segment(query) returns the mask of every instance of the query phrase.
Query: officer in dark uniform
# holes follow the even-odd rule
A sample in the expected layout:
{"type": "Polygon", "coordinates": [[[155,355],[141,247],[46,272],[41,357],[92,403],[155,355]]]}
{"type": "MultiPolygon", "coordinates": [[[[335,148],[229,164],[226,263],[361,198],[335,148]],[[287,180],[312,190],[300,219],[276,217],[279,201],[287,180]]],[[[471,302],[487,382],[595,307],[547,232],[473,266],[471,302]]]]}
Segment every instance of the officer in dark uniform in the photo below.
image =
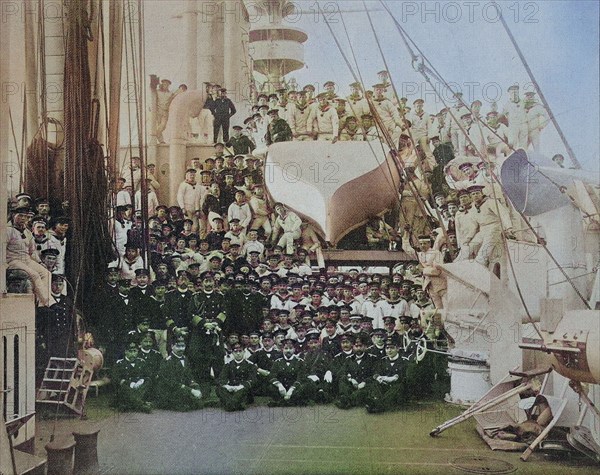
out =
{"type": "Polygon", "coordinates": [[[270,372],[275,361],[282,357],[282,353],[274,345],[274,339],[271,333],[265,332],[262,336],[262,348],[254,352],[249,360],[257,365],[257,384],[254,393],[256,395],[265,396],[269,395],[270,383],[270,372]]]}
{"type": "Polygon", "coordinates": [[[283,119],[279,117],[279,111],[276,109],[272,109],[267,113],[271,119],[271,121],[268,126],[266,137],[267,145],[280,142],[291,141],[293,137],[292,131],[288,123],[283,119]]]}
{"type": "Polygon", "coordinates": [[[124,358],[116,361],[111,372],[111,383],[114,389],[111,406],[122,412],[140,412],[149,413],[152,405],[144,400],[147,395],[144,385],[148,382],[144,378],[142,361],[139,357],[139,350],[136,342],[130,342],[125,352],[124,358]]]}
{"type": "Polygon", "coordinates": [[[235,195],[238,190],[235,186],[234,173],[233,169],[222,173],[222,185],[220,188],[220,195],[221,215],[227,215],[228,209],[231,204],[235,201],[235,195]]]}
{"type": "Polygon", "coordinates": [[[104,349],[104,356],[105,366],[109,367],[118,359],[122,358],[128,342],[128,332],[134,328],[133,319],[133,307],[131,299],[129,296],[131,285],[130,279],[120,279],[118,282],[118,295],[108,302],[101,317],[96,326],[98,338],[99,347],[104,349]]]}
{"type": "Polygon", "coordinates": [[[223,133],[223,142],[229,142],[229,130],[230,118],[236,113],[236,109],[232,101],[226,96],[227,90],[224,88],[220,88],[219,95],[210,105],[214,116],[214,142],[217,142],[220,130],[222,129],[223,133]]]}
{"type": "Polygon", "coordinates": [[[409,342],[404,351],[403,357],[408,363],[406,369],[406,394],[407,398],[416,400],[426,394],[432,394],[432,386],[436,379],[435,372],[433,354],[427,352],[421,361],[417,361],[417,356],[419,353],[419,347],[423,348],[427,343],[425,335],[417,319],[413,319],[410,328],[407,332],[405,338],[405,342],[409,342]]]}
{"type": "Polygon", "coordinates": [[[73,315],[73,303],[70,297],[62,295],[64,288],[64,278],[59,275],[53,274],[51,278],[51,295],[55,302],[49,307],[38,307],[36,314],[37,343],[36,361],[37,373],[39,380],[44,372],[50,357],[71,357],[75,354],[72,319],[73,315]]]}
{"type": "Polygon", "coordinates": [[[198,384],[194,379],[194,375],[189,361],[186,355],[186,346],[185,339],[181,334],[176,340],[172,346],[170,355],[162,362],[156,382],[156,390],[154,393],[154,401],[157,408],[178,411],[186,411],[198,409],[202,408],[202,403],[201,399],[202,394],[198,384]]]}
{"type": "Polygon", "coordinates": [[[189,288],[189,280],[187,272],[183,271],[177,275],[175,289],[166,293],[163,308],[163,314],[166,319],[166,324],[168,328],[176,327],[179,328],[188,327],[190,318],[188,312],[190,303],[192,299],[192,293],[189,288]]]}
{"type": "Polygon", "coordinates": [[[129,294],[134,308],[133,312],[134,318],[138,315],[144,316],[148,316],[151,310],[152,303],[151,300],[153,289],[149,284],[150,276],[148,269],[141,268],[135,271],[137,286],[132,288],[129,294]]]}
{"type": "Polygon", "coordinates": [[[368,352],[374,356],[379,359],[385,357],[385,343],[386,331],[383,329],[375,329],[372,333],[372,345],[368,348],[368,352]]]}
{"type": "Polygon", "coordinates": [[[155,280],[152,285],[153,290],[148,307],[148,317],[150,321],[150,327],[153,329],[166,329],[166,319],[164,311],[164,306],[166,302],[167,282],[163,280],[155,280]]]}
{"type": "Polygon", "coordinates": [[[373,378],[378,360],[372,355],[365,351],[369,343],[369,339],[367,335],[360,334],[355,339],[353,349],[353,355],[345,360],[344,368],[340,371],[339,392],[339,397],[336,402],[336,406],[342,409],[347,409],[358,406],[364,406],[368,398],[368,393],[373,382],[373,378]]]}
{"type": "Polygon", "coordinates": [[[388,338],[393,337],[396,333],[396,325],[397,319],[393,316],[388,315],[383,317],[384,328],[385,332],[384,334],[384,338],[388,338]]]}
{"type": "Polygon", "coordinates": [[[252,399],[252,390],[256,383],[257,366],[244,358],[244,349],[241,343],[237,342],[232,345],[232,351],[233,359],[224,365],[218,379],[218,384],[216,388],[216,393],[223,407],[227,411],[233,411],[244,410],[246,406],[252,399]]]}
{"type": "Polygon", "coordinates": [[[395,409],[405,404],[406,400],[406,387],[405,380],[407,363],[406,360],[402,359],[399,353],[400,346],[398,337],[386,339],[385,346],[386,356],[380,359],[374,377],[374,383],[371,385],[367,400],[366,408],[368,412],[374,413],[387,411],[395,409]]]}
{"type": "Polygon", "coordinates": [[[306,369],[307,396],[312,400],[318,403],[328,403],[333,401],[336,393],[334,383],[334,375],[332,369],[332,359],[330,355],[322,350],[319,344],[319,332],[312,332],[307,335],[308,345],[308,349],[304,358],[306,369]]]}
{"type": "Polygon", "coordinates": [[[242,286],[238,289],[233,289],[227,292],[226,297],[226,313],[228,317],[224,325],[224,329],[226,333],[235,332],[247,334],[259,326],[262,316],[261,309],[263,302],[261,297],[251,290],[250,282],[245,277],[241,277],[239,282],[242,286]]]}
{"type": "Polygon", "coordinates": [[[336,322],[333,320],[327,320],[325,327],[326,335],[322,338],[321,342],[321,346],[324,352],[325,352],[332,357],[341,351],[340,343],[340,339],[336,332],[336,322]]]}
{"type": "Polygon", "coordinates": [[[233,127],[234,133],[227,143],[227,147],[232,147],[235,155],[244,155],[251,154],[254,149],[255,149],[255,145],[250,138],[246,135],[240,134],[243,129],[241,126],[237,125],[233,127]]]}
{"type": "Polygon", "coordinates": [[[138,358],[142,361],[141,368],[142,374],[154,380],[160,368],[163,358],[156,348],[157,348],[155,334],[153,331],[147,331],[140,338],[138,358]]]}
{"type": "Polygon", "coordinates": [[[202,290],[193,295],[188,308],[190,335],[188,354],[197,382],[202,385],[203,393],[207,398],[210,391],[210,384],[220,373],[224,363],[225,352],[222,337],[222,328],[226,319],[224,294],[215,289],[215,279],[213,273],[206,272],[201,275],[202,285],[202,290]]]}
{"type": "Polygon", "coordinates": [[[223,228],[223,219],[220,217],[215,217],[212,221],[212,227],[210,231],[206,236],[206,240],[208,241],[210,250],[220,250],[226,232],[223,228]]]}
{"type": "Polygon", "coordinates": [[[334,356],[332,363],[332,367],[334,374],[337,378],[342,370],[343,371],[345,364],[345,360],[353,355],[353,341],[354,337],[348,334],[340,335],[340,341],[341,351],[334,356]]]}
{"type": "Polygon", "coordinates": [[[271,394],[272,400],[268,405],[273,406],[303,405],[307,404],[307,398],[306,369],[304,361],[295,354],[295,342],[291,339],[284,339],[282,347],[283,356],[274,363],[271,370],[271,394]]]}

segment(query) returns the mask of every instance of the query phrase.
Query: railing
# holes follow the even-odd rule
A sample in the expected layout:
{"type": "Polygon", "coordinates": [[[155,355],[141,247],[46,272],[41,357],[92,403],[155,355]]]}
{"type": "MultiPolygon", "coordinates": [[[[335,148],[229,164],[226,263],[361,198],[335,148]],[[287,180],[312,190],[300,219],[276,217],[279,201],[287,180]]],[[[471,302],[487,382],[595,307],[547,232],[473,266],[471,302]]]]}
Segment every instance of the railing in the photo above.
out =
{"type": "MultiPolygon", "coordinates": [[[[13,420],[35,412],[35,309],[33,295],[23,295],[11,294],[0,297],[0,376],[2,380],[0,384],[0,390],[4,390],[4,401],[2,412],[7,423],[13,420]]],[[[32,418],[18,432],[14,440],[14,445],[19,445],[35,436],[35,423],[32,418]]]]}

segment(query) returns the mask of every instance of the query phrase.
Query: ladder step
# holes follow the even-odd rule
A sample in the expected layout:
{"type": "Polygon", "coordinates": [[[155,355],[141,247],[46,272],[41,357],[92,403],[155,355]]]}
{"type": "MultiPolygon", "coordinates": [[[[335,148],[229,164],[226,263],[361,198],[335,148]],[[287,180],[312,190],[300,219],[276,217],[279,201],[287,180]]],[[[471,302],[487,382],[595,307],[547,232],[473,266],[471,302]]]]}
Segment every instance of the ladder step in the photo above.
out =
{"type": "Polygon", "coordinates": [[[38,392],[59,393],[65,393],[69,391],[67,390],[62,390],[47,388],[39,388],[38,392]]]}
{"type": "Polygon", "coordinates": [[[42,383],[45,382],[64,382],[68,383],[72,380],[70,379],[58,379],[44,378],[42,383]]]}

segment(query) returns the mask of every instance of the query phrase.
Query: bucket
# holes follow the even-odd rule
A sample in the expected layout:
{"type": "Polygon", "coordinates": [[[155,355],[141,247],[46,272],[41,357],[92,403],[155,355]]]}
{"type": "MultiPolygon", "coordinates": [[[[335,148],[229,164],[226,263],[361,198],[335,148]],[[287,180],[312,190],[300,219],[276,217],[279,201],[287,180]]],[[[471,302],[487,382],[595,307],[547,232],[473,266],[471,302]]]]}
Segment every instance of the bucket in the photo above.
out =
{"type": "Polygon", "coordinates": [[[465,405],[473,404],[483,397],[492,387],[490,380],[490,367],[483,361],[469,361],[453,358],[449,358],[448,366],[451,377],[451,388],[449,396],[446,400],[451,403],[465,405]]]}

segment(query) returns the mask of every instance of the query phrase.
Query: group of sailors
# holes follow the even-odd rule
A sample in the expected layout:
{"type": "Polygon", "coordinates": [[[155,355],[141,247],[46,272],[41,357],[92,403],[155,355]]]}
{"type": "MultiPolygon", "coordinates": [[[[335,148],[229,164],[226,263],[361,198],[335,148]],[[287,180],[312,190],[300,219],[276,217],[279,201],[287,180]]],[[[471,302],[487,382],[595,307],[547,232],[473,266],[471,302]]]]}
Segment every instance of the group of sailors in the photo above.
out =
{"type": "MultiPolygon", "coordinates": [[[[341,96],[339,86],[333,81],[326,81],[321,92],[311,83],[299,90],[282,87],[270,93],[254,93],[249,116],[239,120],[233,128],[252,142],[252,149],[261,152],[271,143],[294,140],[359,141],[383,140],[389,138],[395,147],[409,142],[422,153],[433,166],[434,160],[432,152],[437,142],[451,144],[456,156],[474,156],[484,151],[492,158],[506,156],[515,148],[539,150],[540,134],[549,122],[549,116],[543,105],[538,102],[534,91],[526,91],[522,98],[518,84],[508,87],[508,99],[501,111],[495,102],[484,116],[481,101],[474,98],[469,104],[460,92],[453,93],[450,106],[433,113],[427,112],[424,99],[417,98],[410,104],[408,98],[396,96],[387,71],[379,71],[378,82],[368,91],[359,81],[349,85],[349,94],[341,96]]],[[[190,140],[206,144],[229,141],[232,118],[238,111],[222,85],[206,82],[207,99],[201,113],[192,121],[190,140]]],[[[177,94],[188,89],[182,84],[175,93],[169,90],[171,83],[168,79],[156,80],[150,85],[156,98],[157,128],[155,134],[162,143],[170,103],[177,94]]]]}
{"type": "MultiPolygon", "coordinates": [[[[392,276],[362,273],[355,268],[346,273],[320,271],[303,273],[299,264],[289,267],[290,260],[268,256],[272,270],[260,276],[252,270],[248,260],[239,260],[233,270],[225,263],[199,275],[196,267],[177,271],[173,289],[169,276],[159,269],[155,281],[150,283],[150,271],[139,269],[134,280],[122,278],[118,267],[109,267],[105,286],[96,298],[97,314],[93,316],[95,344],[104,351],[107,366],[111,367],[115,406],[122,410],[148,411],[153,407],[176,410],[189,410],[201,407],[215,395],[226,410],[242,410],[258,396],[268,397],[271,405],[300,405],[335,402],[340,408],[365,406],[370,413],[396,409],[415,399],[444,394],[448,380],[443,359],[427,350],[445,350],[449,341],[439,314],[423,289],[423,277],[416,263],[398,267],[392,276]]],[[[297,255],[291,261],[298,264],[297,255]]]]}

